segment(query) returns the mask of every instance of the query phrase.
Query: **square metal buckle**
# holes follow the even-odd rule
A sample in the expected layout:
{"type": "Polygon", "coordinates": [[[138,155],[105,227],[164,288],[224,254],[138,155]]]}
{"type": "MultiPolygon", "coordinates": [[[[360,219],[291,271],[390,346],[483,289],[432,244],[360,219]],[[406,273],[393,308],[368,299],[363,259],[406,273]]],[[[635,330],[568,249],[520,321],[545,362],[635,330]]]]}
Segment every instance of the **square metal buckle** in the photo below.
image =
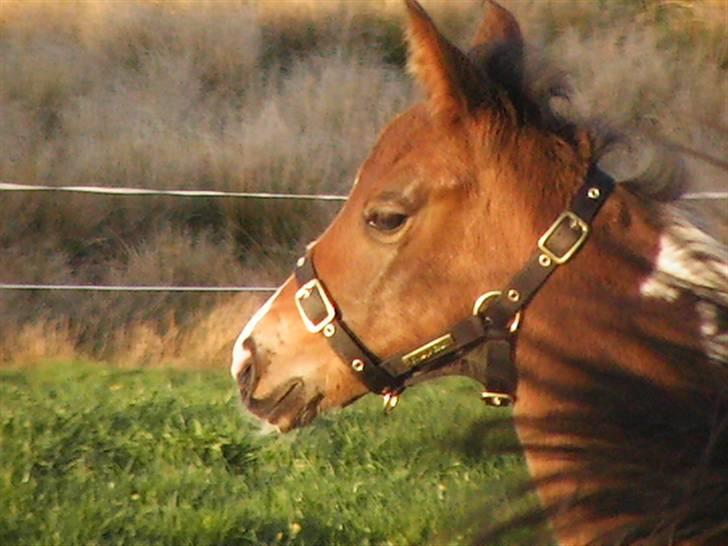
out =
{"type": "Polygon", "coordinates": [[[566,263],[576,253],[586,240],[590,231],[590,227],[587,223],[574,213],[570,211],[563,212],[542,237],[538,240],[538,246],[539,250],[554,262],[559,265],[566,263]],[[549,239],[563,226],[565,222],[569,222],[569,228],[573,231],[580,230],[579,236],[571,246],[560,254],[548,247],[549,239]]]}
{"type": "Polygon", "coordinates": [[[295,303],[304,324],[307,330],[312,333],[317,333],[321,331],[336,318],[336,310],[318,279],[315,278],[307,282],[296,291],[295,296],[295,303]],[[312,321],[305,311],[302,302],[312,296],[315,291],[323,303],[326,314],[324,318],[317,322],[312,321]]]}

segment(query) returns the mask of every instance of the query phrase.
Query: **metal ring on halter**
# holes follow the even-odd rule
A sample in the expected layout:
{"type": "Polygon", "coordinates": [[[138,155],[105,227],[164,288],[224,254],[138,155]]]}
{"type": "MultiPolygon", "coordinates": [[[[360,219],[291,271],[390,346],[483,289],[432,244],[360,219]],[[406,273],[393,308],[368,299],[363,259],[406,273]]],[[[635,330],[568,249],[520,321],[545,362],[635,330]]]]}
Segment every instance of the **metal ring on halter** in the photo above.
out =
{"type": "MultiPolygon", "coordinates": [[[[473,316],[479,316],[488,302],[502,295],[502,291],[497,290],[487,292],[479,296],[476,300],[473,307],[473,316]]],[[[518,329],[520,325],[522,312],[518,311],[516,314],[509,327],[510,333],[515,333],[518,329]]]]}

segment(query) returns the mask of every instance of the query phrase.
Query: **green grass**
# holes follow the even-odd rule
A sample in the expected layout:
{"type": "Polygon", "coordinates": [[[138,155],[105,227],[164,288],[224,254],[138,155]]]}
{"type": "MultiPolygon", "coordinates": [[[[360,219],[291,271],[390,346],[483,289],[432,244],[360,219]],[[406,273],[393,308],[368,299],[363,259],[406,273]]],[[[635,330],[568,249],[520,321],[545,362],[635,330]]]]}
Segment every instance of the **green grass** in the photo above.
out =
{"type": "MultiPolygon", "coordinates": [[[[125,544],[257,545],[262,544],[330,545],[468,544],[468,534],[489,518],[482,503],[507,504],[507,486],[526,476],[522,460],[515,456],[490,456],[469,428],[483,419],[502,417],[502,413],[482,407],[473,384],[449,380],[411,390],[392,417],[382,415],[378,398],[370,397],[336,415],[321,417],[313,427],[285,436],[261,436],[242,411],[225,371],[123,370],[71,363],[20,370],[0,370],[0,544],[64,545],[125,544]]],[[[507,544],[528,544],[527,534],[507,544]]]]}

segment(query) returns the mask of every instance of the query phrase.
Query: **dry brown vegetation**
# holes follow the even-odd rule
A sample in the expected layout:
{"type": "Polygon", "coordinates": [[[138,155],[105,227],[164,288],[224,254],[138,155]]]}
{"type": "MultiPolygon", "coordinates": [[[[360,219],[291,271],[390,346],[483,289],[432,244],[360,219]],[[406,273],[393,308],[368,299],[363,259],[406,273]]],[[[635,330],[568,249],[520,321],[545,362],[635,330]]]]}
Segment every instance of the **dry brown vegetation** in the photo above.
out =
{"type": "MultiPolygon", "coordinates": [[[[65,2],[4,0],[0,12],[0,180],[24,183],[117,185],[164,188],[346,193],[358,166],[384,123],[417,96],[402,68],[405,54],[401,31],[402,6],[398,0],[126,2],[83,1],[65,2]]],[[[296,251],[328,221],[336,205],[235,200],[156,198],[2,193],[0,197],[0,282],[133,284],[275,284],[282,279],[296,251]]],[[[558,105],[569,116],[662,137],[723,160],[728,154],[728,82],[728,4],[723,1],[653,0],[608,2],[515,0],[504,3],[518,15],[531,46],[529,56],[536,86],[554,85],[558,71],[544,68],[544,62],[566,72],[572,98],[558,105]]],[[[248,296],[0,291],[0,363],[78,356],[132,365],[164,363],[224,366],[233,338],[260,298],[248,296]]],[[[424,2],[455,42],[465,46],[478,20],[479,0],[424,2]]],[[[699,189],[725,187],[725,172],[689,154],[685,158],[699,189]]]]}

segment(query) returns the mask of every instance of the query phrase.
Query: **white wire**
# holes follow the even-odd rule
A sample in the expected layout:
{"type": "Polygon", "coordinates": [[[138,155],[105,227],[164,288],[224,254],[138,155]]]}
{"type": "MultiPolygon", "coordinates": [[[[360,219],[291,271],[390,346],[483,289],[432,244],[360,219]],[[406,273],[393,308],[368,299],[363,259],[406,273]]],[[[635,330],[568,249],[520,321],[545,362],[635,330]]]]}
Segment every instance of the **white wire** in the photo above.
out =
{"type": "MultiPolygon", "coordinates": [[[[270,199],[294,199],[309,200],[342,201],[347,200],[346,196],[327,194],[291,194],[260,192],[230,192],[199,190],[158,190],[138,188],[118,187],[83,186],[64,186],[30,185],[0,182],[0,191],[56,191],[115,195],[165,195],[189,197],[240,197],[270,199]]],[[[142,292],[234,292],[267,293],[274,292],[277,288],[258,286],[186,286],[94,285],[70,285],[15,283],[0,283],[0,290],[63,290],[67,291],[142,292]]]]}
{"type": "MultiPolygon", "coordinates": [[[[163,190],[123,187],[83,186],[62,186],[32,185],[4,182],[0,182],[0,191],[46,191],[69,192],[112,195],[126,195],[131,196],[138,195],[196,197],[236,197],[241,198],[307,200],[338,201],[346,201],[348,196],[333,194],[299,194],[264,192],[232,192],[209,190],[163,190]]],[[[686,200],[717,200],[728,199],[728,191],[708,191],[704,192],[692,192],[683,194],[679,199],[686,200]]]]}
{"type": "Polygon", "coordinates": [[[123,291],[140,292],[238,292],[265,293],[274,292],[277,288],[258,286],[158,286],[149,285],[145,286],[137,285],[67,285],[45,284],[28,284],[0,283],[0,289],[15,290],[62,290],[119,292],[123,291]]]}
{"type": "Polygon", "coordinates": [[[30,185],[5,182],[0,182],[0,191],[45,191],[68,192],[114,195],[161,195],[191,197],[237,197],[241,198],[307,200],[336,201],[344,201],[348,198],[342,195],[330,194],[297,194],[262,192],[231,192],[207,190],[163,190],[123,187],[79,186],[64,186],[30,185]]]}
{"type": "Polygon", "coordinates": [[[682,200],[715,200],[728,199],[728,192],[710,191],[708,192],[696,192],[686,193],[679,197],[682,200]]]}

